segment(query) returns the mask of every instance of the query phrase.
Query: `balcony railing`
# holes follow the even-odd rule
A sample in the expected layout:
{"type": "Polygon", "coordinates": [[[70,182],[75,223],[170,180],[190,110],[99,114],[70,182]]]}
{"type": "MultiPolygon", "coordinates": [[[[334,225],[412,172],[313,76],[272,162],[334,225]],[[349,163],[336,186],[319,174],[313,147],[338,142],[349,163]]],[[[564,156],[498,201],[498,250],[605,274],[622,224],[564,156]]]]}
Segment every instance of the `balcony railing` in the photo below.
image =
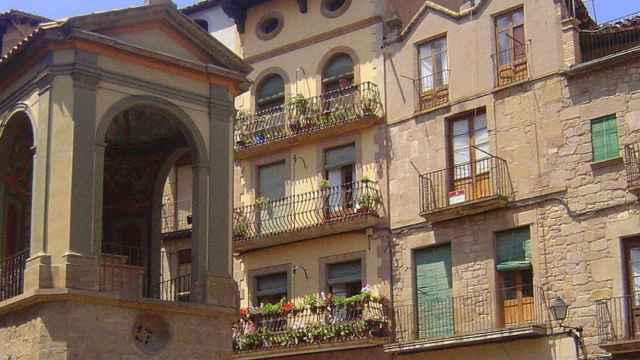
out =
{"type": "Polygon", "coordinates": [[[633,144],[629,144],[625,146],[625,155],[624,159],[626,171],[627,183],[629,187],[634,188],[640,188],[640,143],[635,143],[633,144]]]}
{"type": "Polygon", "coordinates": [[[550,321],[547,305],[543,291],[539,288],[527,286],[501,289],[494,292],[487,292],[454,297],[443,297],[425,301],[415,304],[396,305],[394,310],[395,314],[395,328],[393,332],[394,342],[398,343],[429,339],[449,338],[522,327],[533,326],[547,327],[550,321]]]}
{"type": "Polygon", "coordinates": [[[173,302],[182,301],[189,301],[191,286],[191,273],[178,274],[178,267],[177,254],[163,251],[158,255],[161,264],[159,273],[154,278],[150,273],[150,259],[147,251],[139,247],[125,246],[113,243],[105,242],[102,248],[102,255],[99,270],[99,291],[134,299],[149,298],[173,302]]]}
{"type": "Polygon", "coordinates": [[[171,233],[188,230],[192,229],[192,199],[181,200],[173,202],[162,203],[162,225],[161,230],[163,234],[171,233]]]}
{"type": "Polygon", "coordinates": [[[382,199],[377,183],[365,180],[342,185],[330,187],[316,191],[298,194],[272,201],[262,201],[256,204],[237,208],[234,211],[233,228],[234,244],[238,244],[250,240],[313,228],[326,224],[332,224],[349,221],[358,217],[369,216],[379,217],[382,209],[382,199]]]}
{"type": "Polygon", "coordinates": [[[527,55],[528,51],[528,46],[524,44],[516,46],[495,52],[497,53],[491,56],[496,67],[496,87],[503,87],[517,82],[526,80],[529,76],[527,55]]]}
{"type": "Polygon", "coordinates": [[[416,80],[416,89],[419,99],[420,110],[425,110],[434,108],[449,103],[449,70],[444,70],[444,71],[425,76],[420,79],[416,80]]]}
{"type": "Polygon", "coordinates": [[[580,44],[582,55],[582,61],[585,62],[593,60],[617,53],[640,45],[640,26],[634,24],[632,19],[636,18],[640,13],[629,14],[629,15],[600,24],[598,30],[584,30],[580,32],[580,44]]]}
{"type": "Polygon", "coordinates": [[[27,259],[30,251],[26,250],[0,261],[0,301],[2,301],[21,295],[23,291],[24,281],[24,272],[27,259]]]}
{"type": "Polygon", "coordinates": [[[377,301],[365,301],[356,303],[308,308],[299,310],[292,306],[290,310],[275,314],[248,316],[244,317],[234,326],[233,343],[235,353],[243,353],[305,347],[303,346],[331,343],[335,344],[368,339],[384,339],[388,334],[388,314],[385,306],[377,301]]]}
{"type": "Polygon", "coordinates": [[[633,297],[629,296],[620,296],[596,301],[596,324],[598,340],[599,345],[604,345],[617,343],[632,340],[640,340],[640,304],[634,301],[633,297]]]}
{"type": "Polygon", "coordinates": [[[490,199],[508,199],[511,194],[507,162],[499,157],[492,156],[471,162],[460,164],[453,167],[420,175],[420,186],[421,214],[424,216],[447,208],[490,199]]]}
{"type": "Polygon", "coordinates": [[[243,150],[276,141],[294,137],[301,134],[314,132],[324,129],[379,115],[382,108],[379,92],[376,85],[369,82],[335,90],[315,97],[308,98],[298,97],[286,104],[255,114],[237,114],[234,131],[235,150],[243,150]]]}

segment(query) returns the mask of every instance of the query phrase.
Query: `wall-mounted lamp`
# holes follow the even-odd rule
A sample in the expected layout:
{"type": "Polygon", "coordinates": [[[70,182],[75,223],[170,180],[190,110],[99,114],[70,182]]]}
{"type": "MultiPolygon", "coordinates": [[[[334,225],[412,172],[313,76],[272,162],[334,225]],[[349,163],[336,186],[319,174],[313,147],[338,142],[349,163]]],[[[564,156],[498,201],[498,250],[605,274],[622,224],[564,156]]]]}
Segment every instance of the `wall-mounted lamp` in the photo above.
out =
{"type": "Polygon", "coordinates": [[[569,306],[564,299],[558,296],[550,301],[549,308],[554,320],[558,322],[560,327],[567,330],[568,335],[572,337],[576,346],[576,356],[578,360],[586,359],[586,351],[584,351],[583,332],[583,327],[574,327],[566,326],[562,323],[566,320],[568,314],[569,306]],[[579,356],[582,350],[583,357],[579,356]]]}

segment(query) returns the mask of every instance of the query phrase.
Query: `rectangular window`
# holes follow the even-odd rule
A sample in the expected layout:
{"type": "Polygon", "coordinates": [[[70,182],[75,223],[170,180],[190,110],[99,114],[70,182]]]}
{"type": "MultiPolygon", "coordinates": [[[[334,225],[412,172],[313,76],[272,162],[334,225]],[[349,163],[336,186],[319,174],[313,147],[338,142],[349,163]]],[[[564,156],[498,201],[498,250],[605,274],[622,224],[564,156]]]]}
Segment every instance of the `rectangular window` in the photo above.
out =
{"type": "Polygon", "coordinates": [[[361,260],[352,261],[332,264],[327,265],[327,283],[329,291],[334,294],[340,296],[352,296],[360,293],[362,286],[362,267],[361,260]]]}
{"type": "Polygon", "coordinates": [[[489,170],[489,161],[482,161],[489,158],[489,135],[487,125],[486,114],[482,112],[457,119],[452,121],[449,133],[450,137],[449,141],[452,154],[453,179],[456,180],[468,178],[485,173],[489,170]]]}
{"type": "Polygon", "coordinates": [[[325,178],[330,183],[331,187],[328,203],[329,211],[337,211],[344,208],[352,208],[353,190],[353,183],[355,180],[355,173],[356,151],[355,144],[350,144],[326,150],[324,157],[325,178]]]}
{"type": "Polygon", "coordinates": [[[441,38],[439,39],[433,40],[419,46],[420,75],[421,81],[421,87],[422,93],[444,85],[448,84],[448,68],[447,45],[446,38],[441,38]]]}
{"type": "Polygon", "coordinates": [[[285,162],[284,161],[261,166],[258,169],[258,195],[272,201],[280,199],[285,196],[285,162]]]}
{"type": "Polygon", "coordinates": [[[526,61],[526,45],[524,23],[524,13],[523,9],[519,9],[497,17],[495,21],[496,35],[496,49],[497,53],[495,58],[498,74],[498,86],[506,85],[512,82],[526,79],[528,75],[526,61]]]}
{"type": "Polygon", "coordinates": [[[618,133],[617,126],[617,120],[615,116],[609,116],[602,118],[593,120],[591,123],[591,129],[593,153],[593,161],[602,161],[618,157],[619,155],[618,133]]]}
{"type": "Polygon", "coordinates": [[[528,323],[534,320],[534,295],[530,245],[530,227],[524,227],[500,232],[496,234],[496,269],[499,273],[499,278],[501,282],[501,295],[503,303],[503,310],[504,322],[506,326],[516,325],[528,323]]]}
{"type": "Polygon", "coordinates": [[[255,287],[255,293],[256,305],[265,304],[274,304],[279,302],[279,301],[288,297],[288,277],[286,272],[259,276],[255,278],[256,289],[255,287]]]}

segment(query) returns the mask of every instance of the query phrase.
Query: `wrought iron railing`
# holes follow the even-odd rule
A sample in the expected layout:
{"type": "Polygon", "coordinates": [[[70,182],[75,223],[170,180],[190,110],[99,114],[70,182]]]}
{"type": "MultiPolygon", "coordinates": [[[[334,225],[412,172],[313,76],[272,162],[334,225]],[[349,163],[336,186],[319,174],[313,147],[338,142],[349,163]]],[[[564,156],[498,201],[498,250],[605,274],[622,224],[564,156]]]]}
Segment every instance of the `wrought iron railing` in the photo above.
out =
{"type": "Polygon", "coordinates": [[[507,162],[499,157],[492,156],[471,162],[460,164],[453,167],[440,170],[420,175],[420,190],[421,214],[426,214],[455,205],[463,204],[468,202],[496,197],[503,198],[508,198],[511,194],[507,162]]]}
{"type": "Polygon", "coordinates": [[[628,185],[632,187],[636,186],[640,186],[640,143],[636,143],[632,144],[625,145],[625,158],[624,158],[626,173],[627,181],[628,185]]]}
{"type": "Polygon", "coordinates": [[[255,204],[234,209],[233,228],[234,243],[238,244],[248,240],[312,228],[325,224],[343,222],[362,216],[380,216],[382,209],[382,197],[376,182],[365,180],[338,186],[330,187],[316,191],[298,194],[272,201],[261,201],[255,204]]]}
{"type": "Polygon", "coordinates": [[[449,102],[449,70],[442,70],[444,71],[434,73],[423,77],[415,81],[415,85],[419,100],[420,111],[434,108],[449,102]]]}
{"type": "Polygon", "coordinates": [[[388,334],[388,313],[386,307],[378,301],[366,301],[350,304],[326,306],[310,309],[297,310],[294,306],[289,310],[274,314],[257,315],[244,317],[234,326],[233,339],[234,352],[241,353],[287,348],[301,347],[315,344],[338,343],[375,338],[385,338],[388,334]]]}
{"type": "Polygon", "coordinates": [[[382,104],[377,86],[370,82],[366,82],[325,93],[319,96],[309,98],[297,97],[286,104],[254,114],[245,114],[239,113],[236,118],[234,129],[235,149],[241,150],[315,131],[351,122],[374,115],[379,115],[382,109],[382,104]]]}
{"type": "Polygon", "coordinates": [[[528,79],[529,75],[528,66],[528,48],[527,44],[522,44],[498,51],[492,55],[492,59],[495,66],[496,76],[496,86],[499,87],[505,86],[528,79]]]}
{"type": "Polygon", "coordinates": [[[583,62],[590,61],[620,52],[640,45],[640,25],[637,24],[637,17],[640,13],[633,13],[620,18],[615,19],[599,24],[598,30],[582,30],[580,33],[580,44],[583,62]],[[636,24],[632,23],[633,20],[636,24]]]}
{"type": "Polygon", "coordinates": [[[494,292],[486,292],[453,297],[442,297],[409,304],[399,304],[394,306],[395,319],[393,333],[393,342],[404,342],[422,339],[431,339],[461,336],[518,327],[536,325],[546,327],[550,324],[550,318],[544,292],[538,287],[525,286],[501,289],[494,292]]]}
{"type": "Polygon", "coordinates": [[[640,339],[640,311],[637,310],[640,306],[632,296],[620,296],[596,301],[596,328],[599,345],[618,342],[628,340],[635,340],[640,339]]]}
{"type": "Polygon", "coordinates": [[[159,271],[154,278],[150,272],[151,263],[147,251],[141,247],[127,246],[114,243],[104,242],[102,249],[102,255],[99,267],[99,291],[136,299],[141,298],[150,298],[173,302],[190,300],[191,284],[190,265],[186,268],[190,271],[186,273],[180,273],[181,269],[178,260],[177,253],[162,251],[158,253],[159,261],[159,271]]]}
{"type": "Polygon", "coordinates": [[[17,296],[22,294],[24,285],[24,272],[29,252],[27,249],[16,254],[6,258],[0,262],[0,302],[17,296]]]}
{"type": "Polygon", "coordinates": [[[182,200],[172,202],[162,203],[162,233],[164,234],[192,229],[192,199],[182,200]]]}

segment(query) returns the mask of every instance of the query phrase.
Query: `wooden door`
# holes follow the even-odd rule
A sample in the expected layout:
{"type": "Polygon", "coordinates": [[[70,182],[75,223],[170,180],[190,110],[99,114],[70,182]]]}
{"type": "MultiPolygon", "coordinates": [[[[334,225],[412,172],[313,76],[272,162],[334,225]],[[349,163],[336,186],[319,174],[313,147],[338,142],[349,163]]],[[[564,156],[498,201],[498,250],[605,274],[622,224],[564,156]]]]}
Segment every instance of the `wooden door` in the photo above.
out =
{"type": "Polygon", "coordinates": [[[416,307],[417,332],[418,338],[445,337],[454,335],[454,316],[452,292],[452,271],[451,250],[450,245],[421,249],[414,253],[417,309],[416,307]]]}
{"type": "Polygon", "coordinates": [[[635,238],[626,240],[625,241],[626,278],[629,310],[627,325],[629,334],[636,338],[640,336],[640,238],[635,238]]]}
{"type": "MultiPolygon", "coordinates": [[[[485,112],[480,112],[451,122],[450,135],[450,145],[452,156],[451,174],[452,180],[452,191],[460,194],[464,193],[463,201],[471,201],[487,197],[494,193],[493,184],[491,180],[492,164],[493,160],[488,154],[488,132],[485,112]]],[[[453,205],[451,196],[449,198],[449,205],[453,205]]]]}
{"type": "Polygon", "coordinates": [[[522,270],[520,271],[510,271],[502,273],[503,292],[502,290],[504,325],[508,327],[529,324],[535,320],[535,311],[532,281],[532,274],[531,270],[522,270]]]}

